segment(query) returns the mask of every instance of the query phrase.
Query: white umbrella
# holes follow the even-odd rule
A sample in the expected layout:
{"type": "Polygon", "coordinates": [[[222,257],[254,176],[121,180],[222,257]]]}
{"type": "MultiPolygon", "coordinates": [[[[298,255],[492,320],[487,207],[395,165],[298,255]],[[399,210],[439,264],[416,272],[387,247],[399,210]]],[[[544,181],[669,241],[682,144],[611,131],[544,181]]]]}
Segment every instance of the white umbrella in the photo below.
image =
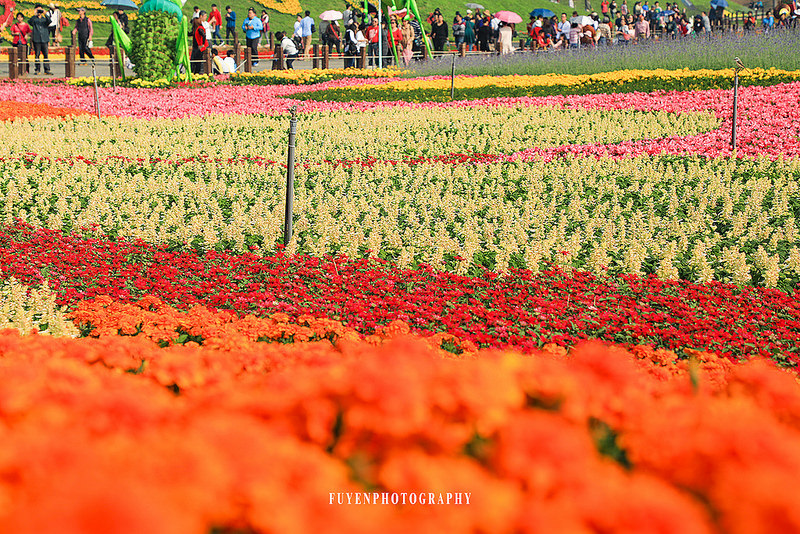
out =
{"type": "Polygon", "coordinates": [[[329,21],[342,20],[343,16],[342,12],[334,10],[329,10],[320,14],[319,18],[324,21],[329,21]]]}
{"type": "Polygon", "coordinates": [[[593,25],[594,22],[592,18],[588,16],[580,16],[576,17],[572,17],[571,22],[575,22],[581,26],[589,25],[593,25]]]}

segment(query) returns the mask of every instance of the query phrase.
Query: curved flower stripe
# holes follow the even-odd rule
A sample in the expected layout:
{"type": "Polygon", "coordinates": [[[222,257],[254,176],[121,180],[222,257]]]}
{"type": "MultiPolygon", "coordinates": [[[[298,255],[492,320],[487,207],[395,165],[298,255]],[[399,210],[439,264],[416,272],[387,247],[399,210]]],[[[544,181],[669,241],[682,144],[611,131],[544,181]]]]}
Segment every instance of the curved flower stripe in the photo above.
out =
{"type": "Polygon", "coordinates": [[[67,117],[79,115],[85,115],[89,113],[83,110],[74,108],[56,107],[43,103],[22,105],[18,102],[13,100],[2,100],[0,103],[0,120],[7,120],[12,121],[23,118],[30,119],[45,117],[67,117]]]}
{"type": "MultiPolygon", "coordinates": [[[[213,311],[201,306],[195,306],[187,312],[178,310],[164,303],[157,298],[148,296],[134,303],[117,302],[105,295],[93,300],[79,302],[68,318],[74,321],[78,328],[92,337],[103,337],[120,335],[139,336],[166,345],[191,343],[224,350],[236,350],[249,347],[252,343],[273,341],[298,343],[328,340],[336,345],[340,343],[365,339],[368,343],[378,345],[397,336],[409,334],[411,329],[404,321],[396,320],[388,325],[376,328],[375,333],[366,337],[338,321],[301,314],[295,321],[284,313],[275,313],[266,318],[249,315],[241,317],[230,311],[213,311]]],[[[423,338],[431,347],[440,348],[445,343],[452,351],[474,353],[478,348],[469,341],[464,341],[445,333],[437,333],[423,338]]]]}
{"type": "Polygon", "coordinates": [[[328,344],[260,344],[236,355],[196,345],[161,348],[143,338],[70,339],[0,333],[0,426],[4,440],[0,489],[7,505],[0,508],[0,531],[20,533],[106,533],[110,524],[121,534],[251,530],[257,532],[400,533],[414,531],[571,532],[606,531],[752,534],[754,525],[777,532],[800,531],[800,518],[792,492],[766,490],[791,486],[800,476],[800,387],[793,376],[756,361],[738,367],[703,353],[683,362],[668,352],[585,345],[568,355],[547,353],[526,357],[510,352],[485,352],[458,362],[409,337],[378,347],[357,341],[335,348],[328,344]],[[141,355],[152,364],[142,372],[128,365],[141,355]],[[397,493],[398,505],[381,505],[383,492],[397,493]],[[431,492],[439,506],[420,505],[416,499],[431,492]]]}
{"type": "MultiPolygon", "coordinates": [[[[497,98],[466,102],[415,104],[401,102],[385,103],[354,102],[340,103],[292,101],[283,97],[318,86],[299,87],[295,86],[218,86],[188,90],[179,89],[157,90],[119,89],[116,93],[104,92],[101,97],[101,107],[120,115],[140,117],[178,117],[213,113],[236,114],[264,113],[269,115],[286,113],[291,105],[296,104],[301,112],[345,110],[358,111],[381,109],[387,106],[413,108],[460,108],[469,109],[485,107],[528,106],[579,107],[593,109],[615,109],[656,110],[678,113],[686,111],[712,111],[722,122],[721,127],[709,133],[683,137],[679,136],[611,145],[573,145],[544,151],[531,147],[512,154],[495,154],[496,161],[519,158],[550,157],[567,152],[581,155],[625,157],[641,154],[702,154],[712,157],[733,155],[730,145],[731,124],[730,120],[731,92],[718,90],[640,94],[642,93],[524,98],[497,98]]],[[[769,87],[750,86],[740,90],[740,116],[737,157],[753,157],[764,155],[772,158],[800,156],[800,122],[792,120],[793,102],[800,98],[800,82],[769,87]]],[[[20,82],[0,84],[0,99],[11,99],[35,103],[41,102],[92,110],[92,100],[89,88],[45,86],[40,87],[20,82]]],[[[320,85],[326,87],[343,86],[353,81],[340,80],[320,85]]],[[[362,80],[377,83],[381,80],[362,80]]]]}
{"type": "MultiPolygon", "coordinates": [[[[639,80],[670,81],[722,77],[733,80],[734,69],[711,70],[707,69],[694,70],[686,69],[675,70],[655,69],[653,70],[624,70],[584,75],[575,75],[551,73],[542,75],[471,76],[459,76],[457,82],[459,88],[468,88],[489,87],[506,88],[540,86],[544,87],[557,86],[571,87],[591,84],[595,82],[621,85],[639,80]]],[[[401,92],[423,89],[450,89],[451,77],[438,76],[424,78],[397,80],[368,86],[368,90],[384,90],[401,92]]],[[[796,81],[800,80],[800,71],[789,71],[774,69],[762,69],[749,69],[740,73],[740,79],[755,81],[780,77],[784,77],[796,81]]],[[[346,89],[359,89],[363,87],[359,84],[352,84],[346,89]]]]}
{"type": "Polygon", "coordinates": [[[478,278],[437,271],[425,265],[406,271],[381,260],[334,257],[236,255],[211,251],[171,251],[167,245],[157,247],[138,241],[85,238],[20,226],[0,234],[0,277],[14,277],[31,287],[46,281],[59,296],[58,304],[76,305],[79,301],[105,295],[122,302],[133,302],[150,295],[181,309],[200,304],[211,309],[229,309],[240,315],[268,316],[277,313],[330,318],[366,335],[398,319],[408,324],[414,332],[444,332],[481,346],[513,346],[529,352],[545,344],[571,345],[589,337],[624,343],[647,344],[679,350],[690,346],[731,358],[768,356],[784,364],[795,365],[800,347],[800,299],[797,290],[789,294],[776,290],[710,282],[703,284],[628,275],[611,278],[582,272],[553,269],[538,273],[514,269],[506,275],[489,272],[478,278]]]}

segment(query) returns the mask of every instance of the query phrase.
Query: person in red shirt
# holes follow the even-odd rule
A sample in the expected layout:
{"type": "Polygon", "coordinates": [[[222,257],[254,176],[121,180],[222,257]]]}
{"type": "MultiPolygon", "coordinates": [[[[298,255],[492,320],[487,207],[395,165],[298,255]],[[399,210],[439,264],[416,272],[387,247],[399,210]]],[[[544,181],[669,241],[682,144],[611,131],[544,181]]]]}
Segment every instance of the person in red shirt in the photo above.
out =
{"type": "Polygon", "coordinates": [[[199,17],[193,19],[193,34],[191,61],[191,71],[195,74],[202,74],[204,69],[204,56],[203,52],[208,48],[208,41],[206,37],[206,31],[203,24],[207,20],[207,15],[205,11],[200,11],[199,17]]]}
{"type": "Polygon", "coordinates": [[[13,45],[16,46],[20,55],[19,61],[21,72],[23,73],[28,71],[28,37],[32,32],[30,26],[24,21],[24,17],[22,13],[18,11],[16,18],[16,22],[12,25],[10,30],[13,37],[13,45]]]}
{"type": "Polygon", "coordinates": [[[373,61],[377,61],[378,49],[379,22],[377,17],[372,19],[372,24],[367,28],[365,33],[368,43],[369,62],[369,66],[373,66],[373,61]]]}
{"type": "Polygon", "coordinates": [[[402,40],[402,32],[398,25],[396,17],[392,17],[391,22],[391,29],[394,46],[397,49],[398,53],[402,53],[402,48],[401,44],[402,40]]]}
{"type": "Polygon", "coordinates": [[[217,4],[212,4],[210,13],[209,14],[209,21],[213,21],[214,25],[214,30],[212,36],[212,41],[215,45],[223,43],[220,32],[222,22],[222,18],[221,13],[218,9],[217,4]]]}

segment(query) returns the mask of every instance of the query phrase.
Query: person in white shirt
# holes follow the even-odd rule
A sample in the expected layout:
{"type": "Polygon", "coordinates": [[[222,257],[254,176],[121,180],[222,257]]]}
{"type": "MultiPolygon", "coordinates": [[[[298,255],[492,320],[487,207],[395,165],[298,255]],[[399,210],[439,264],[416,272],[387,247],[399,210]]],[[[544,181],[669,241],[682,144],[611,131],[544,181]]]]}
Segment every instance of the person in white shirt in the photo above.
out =
{"type": "Polygon", "coordinates": [[[344,38],[345,68],[351,68],[355,67],[356,57],[360,50],[357,35],[358,30],[355,24],[351,24],[347,28],[344,38]]]}
{"type": "Polygon", "coordinates": [[[495,43],[498,41],[499,37],[500,20],[495,14],[491,20],[490,25],[495,43]]]}
{"type": "Polygon", "coordinates": [[[502,22],[499,29],[498,45],[498,49],[501,55],[511,54],[514,52],[513,45],[513,32],[510,26],[502,22]]]}
{"type": "Polygon", "coordinates": [[[298,14],[296,22],[294,24],[294,30],[293,37],[299,38],[302,43],[303,32],[302,25],[302,16],[298,14]]]}
{"type": "Polygon", "coordinates": [[[236,72],[236,62],[234,58],[234,50],[227,50],[227,56],[223,59],[222,64],[222,70],[223,74],[228,74],[236,72]]]}
{"type": "Polygon", "coordinates": [[[294,41],[287,36],[282,32],[278,32],[275,37],[279,40],[284,57],[286,60],[286,65],[288,69],[293,69],[293,62],[299,55],[297,47],[294,41]]]}
{"type": "Polygon", "coordinates": [[[50,23],[48,27],[51,37],[56,44],[61,42],[61,29],[60,25],[61,21],[61,14],[59,8],[53,3],[48,4],[49,10],[48,14],[50,17],[50,23]]]}
{"type": "Polygon", "coordinates": [[[202,24],[206,35],[206,39],[210,44],[212,40],[213,31],[211,25],[208,21],[209,20],[206,20],[202,22],[202,24]]]}
{"type": "Polygon", "coordinates": [[[360,55],[362,49],[368,46],[368,41],[363,32],[363,24],[358,30],[356,34],[356,39],[358,43],[358,54],[360,55]]]}
{"type": "Polygon", "coordinates": [[[563,38],[568,41],[569,37],[569,33],[571,28],[571,24],[567,17],[566,13],[562,13],[561,21],[559,22],[558,27],[557,39],[563,38]]]}

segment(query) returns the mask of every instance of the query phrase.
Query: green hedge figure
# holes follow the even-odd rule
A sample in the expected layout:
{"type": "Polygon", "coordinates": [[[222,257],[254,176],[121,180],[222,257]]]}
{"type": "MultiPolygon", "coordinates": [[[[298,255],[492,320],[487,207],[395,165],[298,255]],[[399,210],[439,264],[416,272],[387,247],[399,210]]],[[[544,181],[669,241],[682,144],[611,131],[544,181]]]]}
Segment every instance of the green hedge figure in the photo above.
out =
{"type": "Polygon", "coordinates": [[[177,75],[179,79],[191,79],[186,49],[187,31],[186,19],[182,13],[180,0],[149,0],[140,7],[137,20],[133,21],[131,29],[132,48],[131,53],[137,75],[145,80],[171,79],[177,75]],[[186,68],[180,69],[181,64],[186,68]]]}

